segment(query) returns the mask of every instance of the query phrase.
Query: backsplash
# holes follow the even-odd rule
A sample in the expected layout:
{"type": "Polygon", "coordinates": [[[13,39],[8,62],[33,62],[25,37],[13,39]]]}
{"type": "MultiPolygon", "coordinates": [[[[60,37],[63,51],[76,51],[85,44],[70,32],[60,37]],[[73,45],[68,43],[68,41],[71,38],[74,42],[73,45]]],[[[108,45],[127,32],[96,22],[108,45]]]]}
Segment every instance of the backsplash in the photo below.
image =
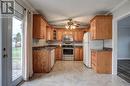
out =
{"type": "Polygon", "coordinates": [[[108,39],[110,40],[104,40],[104,47],[111,48],[112,48],[112,39],[108,39]]]}
{"type": "Polygon", "coordinates": [[[33,39],[33,46],[43,46],[47,45],[46,40],[44,39],[33,39]]]}

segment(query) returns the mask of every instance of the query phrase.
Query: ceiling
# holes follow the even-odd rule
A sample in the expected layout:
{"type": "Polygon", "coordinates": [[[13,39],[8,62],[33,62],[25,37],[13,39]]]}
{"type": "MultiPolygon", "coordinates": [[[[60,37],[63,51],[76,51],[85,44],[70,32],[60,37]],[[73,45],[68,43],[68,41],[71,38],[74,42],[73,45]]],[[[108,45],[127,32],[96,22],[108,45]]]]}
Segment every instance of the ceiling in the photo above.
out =
{"type": "Polygon", "coordinates": [[[28,0],[29,2],[32,6],[33,7],[41,14],[42,14],[51,25],[65,25],[67,21],[65,21],[69,18],[71,18],[75,21],[77,21],[82,24],[89,24],[90,19],[93,19],[91,18],[98,14],[105,14],[110,11],[123,1],[124,0],[28,0]]]}

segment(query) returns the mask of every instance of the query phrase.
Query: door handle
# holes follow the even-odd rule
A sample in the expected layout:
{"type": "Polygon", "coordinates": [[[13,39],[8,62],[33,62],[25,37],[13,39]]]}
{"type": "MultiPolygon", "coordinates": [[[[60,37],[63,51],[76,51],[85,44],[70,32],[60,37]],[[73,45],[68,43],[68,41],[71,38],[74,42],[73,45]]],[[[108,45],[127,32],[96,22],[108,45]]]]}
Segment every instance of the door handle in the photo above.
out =
{"type": "Polygon", "coordinates": [[[4,54],[3,57],[4,58],[8,57],[8,55],[4,54]]]}
{"type": "Polygon", "coordinates": [[[8,56],[6,50],[6,48],[3,48],[3,58],[9,57],[8,56]]]}

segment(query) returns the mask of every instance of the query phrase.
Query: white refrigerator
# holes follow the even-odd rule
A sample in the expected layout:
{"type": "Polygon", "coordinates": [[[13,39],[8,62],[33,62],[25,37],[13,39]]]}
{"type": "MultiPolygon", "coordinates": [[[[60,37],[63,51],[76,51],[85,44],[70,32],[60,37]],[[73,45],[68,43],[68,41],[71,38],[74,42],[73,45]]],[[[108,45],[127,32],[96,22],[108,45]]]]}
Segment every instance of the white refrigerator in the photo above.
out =
{"type": "Polygon", "coordinates": [[[88,32],[84,34],[83,41],[83,55],[84,53],[83,57],[83,61],[86,66],[91,68],[91,49],[95,49],[98,50],[103,49],[103,40],[91,40],[90,35],[92,33],[88,32]]]}

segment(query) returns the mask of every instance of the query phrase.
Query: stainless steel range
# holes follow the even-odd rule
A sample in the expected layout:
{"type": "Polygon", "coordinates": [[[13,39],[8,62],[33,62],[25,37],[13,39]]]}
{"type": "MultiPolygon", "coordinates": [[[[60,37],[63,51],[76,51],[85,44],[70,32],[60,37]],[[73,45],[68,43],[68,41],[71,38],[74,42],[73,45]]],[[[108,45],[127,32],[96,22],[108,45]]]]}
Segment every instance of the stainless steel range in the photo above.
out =
{"type": "Polygon", "coordinates": [[[63,55],[62,53],[63,57],[63,60],[74,60],[74,46],[72,45],[62,45],[62,51],[63,55]]]}
{"type": "Polygon", "coordinates": [[[73,36],[71,35],[64,35],[63,39],[62,50],[63,60],[74,60],[74,49],[73,40],[73,36]]]}

